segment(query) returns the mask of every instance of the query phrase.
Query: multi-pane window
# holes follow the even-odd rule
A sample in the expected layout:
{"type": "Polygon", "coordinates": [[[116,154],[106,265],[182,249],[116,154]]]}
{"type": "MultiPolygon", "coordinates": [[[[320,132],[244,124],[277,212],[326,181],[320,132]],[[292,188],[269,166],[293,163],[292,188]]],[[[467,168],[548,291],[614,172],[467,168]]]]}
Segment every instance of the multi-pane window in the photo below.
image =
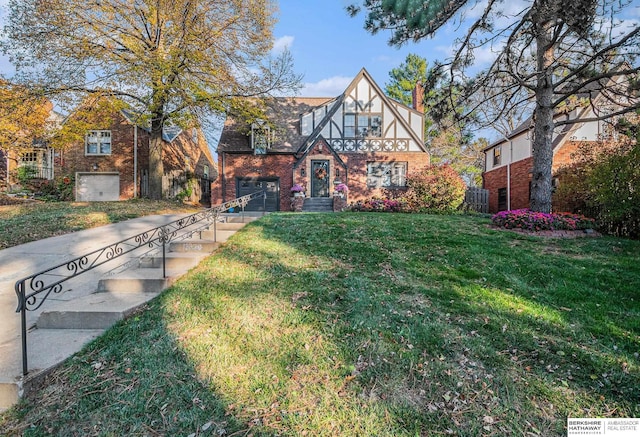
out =
{"type": "Polygon", "coordinates": [[[352,138],[357,137],[359,138],[382,137],[382,117],[380,114],[358,113],[346,113],[344,116],[344,130],[343,134],[345,138],[352,138]]]}
{"type": "Polygon", "coordinates": [[[37,164],[40,160],[41,155],[40,152],[25,152],[21,157],[21,164],[27,165],[32,164],[37,164]]]}
{"type": "Polygon", "coordinates": [[[370,187],[402,187],[406,186],[406,178],[408,163],[406,162],[367,162],[367,185],[370,187]]]}
{"type": "Polygon", "coordinates": [[[501,148],[500,146],[493,148],[493,166],[496,166],[501,164],[501,148]]]}
{"type": "Polygon", "coordinates": [[[272,132],[270,127],[265,120],[258,120],[251,124],[251,145],[254,150],[254,154],[259,155],[266,154],[271,145],[273,138],[272,132]]]}
{"type": "Polygon", "coordinates": [[[101,130],[99,131],[89,131],[86,138],[86,144],[85,155],[111,155],[111,131],[105,130],[101,130]]]}

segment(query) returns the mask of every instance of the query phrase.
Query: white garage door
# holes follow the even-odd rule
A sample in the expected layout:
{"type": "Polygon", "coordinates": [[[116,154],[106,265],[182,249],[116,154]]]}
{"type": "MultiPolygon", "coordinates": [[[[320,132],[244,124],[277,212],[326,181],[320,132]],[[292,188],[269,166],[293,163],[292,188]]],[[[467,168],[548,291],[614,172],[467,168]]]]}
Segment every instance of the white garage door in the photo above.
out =
{"type": "Polygon", "coordinates": [[[119,183],[120,178],[118,173],[76,173],[76,201],[118,201],[120,192],[119,183]]]}

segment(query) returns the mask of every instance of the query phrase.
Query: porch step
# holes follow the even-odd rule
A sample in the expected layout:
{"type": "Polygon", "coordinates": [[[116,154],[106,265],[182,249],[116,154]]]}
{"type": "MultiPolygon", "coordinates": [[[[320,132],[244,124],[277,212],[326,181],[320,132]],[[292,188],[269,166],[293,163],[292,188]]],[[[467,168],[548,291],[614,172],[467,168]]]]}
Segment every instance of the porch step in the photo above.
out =
{"type": "Polygon", "coordinates": [[[316,197],[314,198],[305,198],[302,211],[305,212],[333,212],[333,198],[327,197],[316,197]]]}

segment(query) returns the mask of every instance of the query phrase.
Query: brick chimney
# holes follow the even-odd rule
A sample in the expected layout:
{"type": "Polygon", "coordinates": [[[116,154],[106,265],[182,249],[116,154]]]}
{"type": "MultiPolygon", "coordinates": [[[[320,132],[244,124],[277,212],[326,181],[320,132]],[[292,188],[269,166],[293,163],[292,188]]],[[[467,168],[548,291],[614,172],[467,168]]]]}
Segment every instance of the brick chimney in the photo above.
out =
{"type": "Polygon", "coordinates": [[[412,107],[417,111],[424,113],[424,87],[421,82],[417,82],[412,92],[412,107]]]}

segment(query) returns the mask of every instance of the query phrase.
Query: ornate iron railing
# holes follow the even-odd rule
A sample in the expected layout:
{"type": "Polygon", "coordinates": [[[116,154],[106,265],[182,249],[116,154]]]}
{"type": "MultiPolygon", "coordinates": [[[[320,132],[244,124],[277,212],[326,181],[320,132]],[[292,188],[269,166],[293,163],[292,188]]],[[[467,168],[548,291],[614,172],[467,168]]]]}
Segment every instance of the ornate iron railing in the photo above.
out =
{"type": "Polygon", "coordinates": [[[244,222],[244,209],[250,201],[261,197],[263,201],[263,211],[266,206],[266,191],[262,190],[227,202],[124,239],[42,271],[38,272],[19,280],[15,284],[15,289],[18,299],[17,312],[21,313],[21,324],[23,375],[27,375],[28,371],[27,354],[27,331],[26,312],[38,310],[50,295],[60,293],[64,282],[113,260],[132,251],[145,247],[162,249],[162,261],[163,277],[166,277],[166,245],[172,241],[191,237],[195,233],[214,225],[214,241],[217,241],[217,223],[221,214],[233,208],[241,208],[241,217],[244,222]]]}

